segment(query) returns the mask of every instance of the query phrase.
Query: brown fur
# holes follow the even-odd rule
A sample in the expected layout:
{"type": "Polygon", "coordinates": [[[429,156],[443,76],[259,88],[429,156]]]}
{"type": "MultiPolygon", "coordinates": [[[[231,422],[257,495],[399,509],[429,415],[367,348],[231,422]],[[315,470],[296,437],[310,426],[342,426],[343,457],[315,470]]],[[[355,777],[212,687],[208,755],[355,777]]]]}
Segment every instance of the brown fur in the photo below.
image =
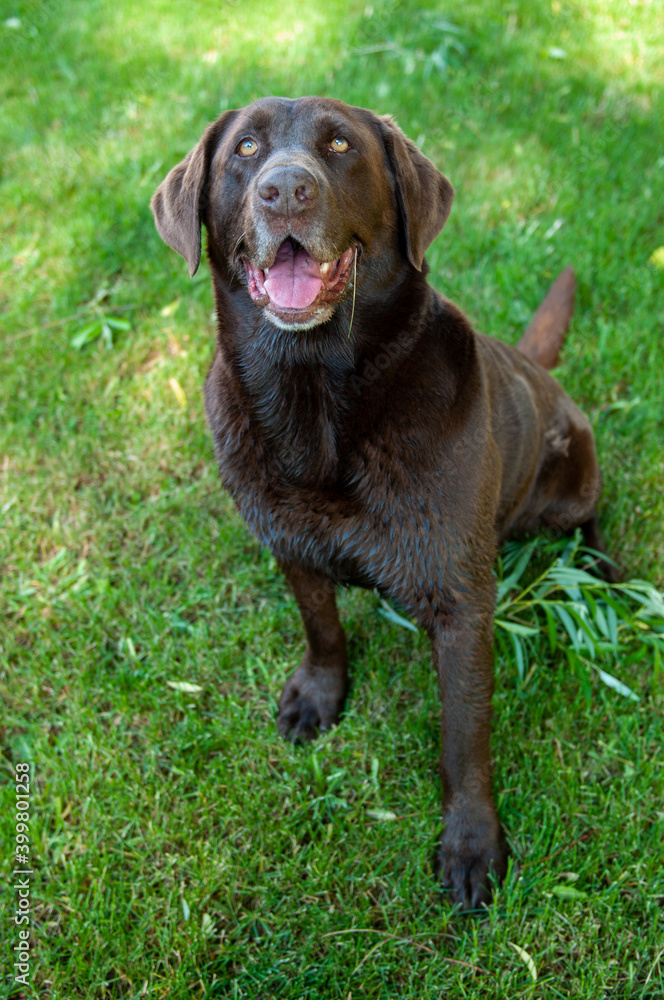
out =
{"type": "Polygon", "coordinates": [[[564,340],[564,336],[568,329],[573,310],[575,286],[575,276],[572,267],[567,267],[557,278],[531,320],[517,346],[521,352],[548,370],[556,367],[564,340]]]}
{"type": "Polygon", "coordinates": [[[580,524],[597,547],[596,503],[602,488],[590,424],[537,360],[554,365],[572,309],[574,273],[563,272],[525,333],[520,351],[475,332],[461,312],[427,284],[424,252],[448,219],[453,187],[389,119],[329,99],[268,99],[222,115],[157,190],[152,205],[160,235],[187,260],[192,275],[200,263],[200,223],[205,224],[218,318],[217,351],[205,385],[206,405],[223,482],[252,531],[276,556],[296,596],[308,639],[303,661],[283,689],[277,721],[282,734],[305,740],[338,721],[347,691],[347,648],[334,601],[336,583],[375,587],[416,618],[430,636],[442,701],[443,830],[436,860],[441,881],[465,909],[490,899],[490,871],[500,881],[506,870],[507,850],[491,795],[489,746],[493,669],[494,561],[500,542],[513,534],[545,527],[568,530],[580,524]],[[287,237],[319,261],[333,261],[355,246],[357,271],[323,322],[284,330],[249,294],[242,258],[269,269],[279,246],[287,237]],[[246,159],[237,150],[248,135],[258,150],[246,159]],[[344,155],[330,151],[335,135],[351,143],[344,155]]]}

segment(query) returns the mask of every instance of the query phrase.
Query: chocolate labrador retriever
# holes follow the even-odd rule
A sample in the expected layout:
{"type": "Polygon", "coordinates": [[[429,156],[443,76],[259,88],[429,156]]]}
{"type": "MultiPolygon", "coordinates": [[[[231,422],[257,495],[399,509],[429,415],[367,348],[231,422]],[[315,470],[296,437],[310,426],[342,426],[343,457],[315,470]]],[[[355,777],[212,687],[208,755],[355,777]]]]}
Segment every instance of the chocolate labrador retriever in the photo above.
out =
{"type": "Polygon", "coordinates": [[[168,175],[151,199],[156,225],[164,241],[184,257],[193,276],[201,259],[201,222],[206,226],[218,321],[217,351],[205,385],[206,407],[223,482],[252,531],[273,552],[295,594],[308,638],[303,660],[283,688],[277,722],[282,734],[305,741],[338,722],[347,691],[347,646],[334,599],[336,583],[376,588],[417,620],[430,636],[442,700],[443,829],[437,854],[438,877],[465,910],[490,899],[491,881],[504,877],[508,852],[491,794],[489,749],[493,662],[494,560],[502,539],[542,527],[568,530],[580,524],[590,545],[601,549],[595,510],[601,486],[590,423],[539,363],[554,365],[571,310],[574,276],[563,271],[517,349],[475,332],[459,309],[427,285],[424,253],[449,218],[453,186],[389,118],[333,100],[307,97],[296,100],[265,98],[242,110],[229,110],[207,128],[198,144],[168,175]]]}

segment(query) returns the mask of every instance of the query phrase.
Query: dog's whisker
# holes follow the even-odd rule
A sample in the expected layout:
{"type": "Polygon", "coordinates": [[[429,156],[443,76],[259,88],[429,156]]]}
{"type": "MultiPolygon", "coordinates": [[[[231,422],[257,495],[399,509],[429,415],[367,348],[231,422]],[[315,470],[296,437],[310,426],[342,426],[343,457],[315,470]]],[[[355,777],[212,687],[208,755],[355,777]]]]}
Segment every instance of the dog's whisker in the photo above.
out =
{"type": "Polygon", "coordinates": [[[238,251],[240,245],[242,241],[246,235],[246,231],[244,231],[238,238],[234,246],[233,253],[234,258],[238,251]]]}
{"type": "Polygon", "coordinates": [[[350,339],[354,319],[356,296],[357,274],[357,248],[354,255],[353,280],[353,291],[352,308],[350,322],[347,334],[348,339],[350,339]]]}

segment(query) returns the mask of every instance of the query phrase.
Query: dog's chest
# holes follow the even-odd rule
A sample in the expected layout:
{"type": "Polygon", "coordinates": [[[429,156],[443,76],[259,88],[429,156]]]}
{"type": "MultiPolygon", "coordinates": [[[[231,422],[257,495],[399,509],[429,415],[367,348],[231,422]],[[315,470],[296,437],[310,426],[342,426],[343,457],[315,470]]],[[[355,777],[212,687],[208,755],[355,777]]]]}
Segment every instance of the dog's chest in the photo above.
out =
{"type": "Polygon", "coordinates": [[[400,454],[397,448],[361,440],[353,450],[339,455],[336,480],[314,484],[307,475],[298,483],[285,470],[272,443],[252,424],[251,416],[218,407],[214,413],[208,406],[222,480],[252,531],[280,560],[309,566],[340,582],[376,587],[400,599],[414,611],[432,590],[440,592],[456,545],[445,529],[450,520],[443,473],[432,469],[423,475],[409,464],[406,451],[400,454]]]}

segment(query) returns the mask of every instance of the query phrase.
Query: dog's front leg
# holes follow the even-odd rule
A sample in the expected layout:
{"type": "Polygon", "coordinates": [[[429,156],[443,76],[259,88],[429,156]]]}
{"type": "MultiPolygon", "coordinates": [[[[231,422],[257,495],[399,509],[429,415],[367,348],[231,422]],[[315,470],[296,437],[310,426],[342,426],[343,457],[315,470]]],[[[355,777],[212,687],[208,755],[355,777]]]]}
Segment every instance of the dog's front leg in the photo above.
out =
{"type": "Polygon", "coordinates": [[[443,786],[443,827],[435,864],[436,873],[444,887],[450,890],[452,902],[461,904],[463,910],[474,909],[491,899],[490,871],[501,882],[507,867],[507,849],[504,835],[497,817],[491,791],[490,734],[491,702],[493,687],[493,583],[488,581],[483,594],[454,606],[443,622],[429,627],[442,700],[442,750],[440,763],[443,786]]]}
{"type": "Polygon", "coordinates": [[[345,635],[338,616],[334,585],[328,577],[292,563],[280,563],[297,600],[307,636],[307,646],[300,665],[284,686],[279,705],[277,724],[282,735],[297,741],[312,740],[320,730],[328,729],[338,721],[347,691],[347,659],[345,635]]]}

